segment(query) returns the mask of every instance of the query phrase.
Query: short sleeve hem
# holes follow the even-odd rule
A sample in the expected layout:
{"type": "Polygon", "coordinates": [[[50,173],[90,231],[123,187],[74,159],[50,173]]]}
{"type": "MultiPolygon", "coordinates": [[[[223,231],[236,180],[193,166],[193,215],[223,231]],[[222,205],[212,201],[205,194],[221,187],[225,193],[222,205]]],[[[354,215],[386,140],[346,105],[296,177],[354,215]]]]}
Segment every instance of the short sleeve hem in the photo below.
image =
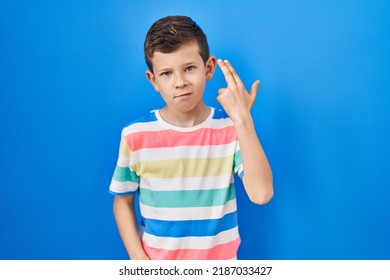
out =
{"type": "Polygon", "coordinates": [[[122,193],[120,193],[109,190],[109,193],[115,196],[124,196],[129,195],[133,195],[138,191],[130,191],[122,193]]]}

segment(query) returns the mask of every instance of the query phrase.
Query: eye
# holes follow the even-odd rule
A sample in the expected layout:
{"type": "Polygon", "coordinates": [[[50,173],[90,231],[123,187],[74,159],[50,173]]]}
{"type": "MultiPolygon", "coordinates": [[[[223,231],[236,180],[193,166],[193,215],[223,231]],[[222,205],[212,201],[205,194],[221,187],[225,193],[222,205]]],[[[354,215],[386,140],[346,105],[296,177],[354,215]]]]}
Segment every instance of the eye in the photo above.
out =
{"type": "Polygon", "coordinates": [[[160,73],[160,76],[170,76],[172,73],[169,71],[164,72],[160,73]]]}
{"type": "Polygon", "coordinates": [[[187,66],[185,69],[185,71],[191,71],[195,69],[195,66],[187,66]]]}

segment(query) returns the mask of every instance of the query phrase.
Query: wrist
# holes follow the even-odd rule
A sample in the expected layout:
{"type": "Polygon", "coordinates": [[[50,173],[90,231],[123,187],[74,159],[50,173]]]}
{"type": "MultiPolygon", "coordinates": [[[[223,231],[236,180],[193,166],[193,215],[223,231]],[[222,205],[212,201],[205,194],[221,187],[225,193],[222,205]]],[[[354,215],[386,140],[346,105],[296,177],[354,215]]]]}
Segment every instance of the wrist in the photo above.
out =
{"type": "Polygon", "coordinates": [[[250,113],[246,113],[248,114],[242,114],[235,116],[231,118],[234,125],[237,126],[245,126],[249,124],[253,123],[253,121],[252,117],[250,113]]]}

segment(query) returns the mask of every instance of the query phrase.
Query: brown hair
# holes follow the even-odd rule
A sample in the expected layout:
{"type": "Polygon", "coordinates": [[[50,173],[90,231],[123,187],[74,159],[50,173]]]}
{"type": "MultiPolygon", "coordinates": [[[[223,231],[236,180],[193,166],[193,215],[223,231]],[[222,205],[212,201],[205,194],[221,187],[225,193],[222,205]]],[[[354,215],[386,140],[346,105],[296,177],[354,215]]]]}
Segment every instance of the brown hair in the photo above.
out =
{"type": "Polygon", "coordinates": [[[150,28],[146,36],[144,44],[144,48],[145,60],[149,70],[153,72],[152,60],[154,52],[170,53],[178,49],[184,44],[195,40],[199,44],[200,54],[205,64],[209,56],[209,48],[206,36],[200,27],[190,17],[184,16],[167,16],[167,17],[157,20],[150,28]]]}

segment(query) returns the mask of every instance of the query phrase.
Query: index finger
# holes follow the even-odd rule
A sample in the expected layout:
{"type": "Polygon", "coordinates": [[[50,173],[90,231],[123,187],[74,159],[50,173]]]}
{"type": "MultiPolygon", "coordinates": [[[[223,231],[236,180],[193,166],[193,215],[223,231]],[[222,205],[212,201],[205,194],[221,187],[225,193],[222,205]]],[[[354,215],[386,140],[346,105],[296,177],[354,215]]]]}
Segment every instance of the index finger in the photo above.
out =
{"type": "Polygon", "coordinates": [[[236,81],[234,79],[233,75],[230,70],[225,63],[225,62],[220,59],[217,60],[218,64],[220,67],[223,73],[228,86],[234,86],[236,85],[236,81]]]}
{"type": "Polygon", "coordinates": [[[237,73],[231,64],[230,61],[226,60],[224,62],[226,66],[227,66],[231,73],[237,85],[238,84],[243,84],[237,73]]]}

